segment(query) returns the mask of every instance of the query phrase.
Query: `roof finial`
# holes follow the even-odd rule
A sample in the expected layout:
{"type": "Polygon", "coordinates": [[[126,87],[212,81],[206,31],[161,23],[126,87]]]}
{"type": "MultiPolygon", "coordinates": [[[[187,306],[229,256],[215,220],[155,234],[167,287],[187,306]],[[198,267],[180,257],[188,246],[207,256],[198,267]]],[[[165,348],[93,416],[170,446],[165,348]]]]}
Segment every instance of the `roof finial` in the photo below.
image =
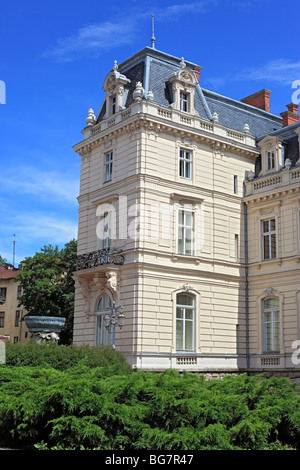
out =
{"type": "Polygon", "coordinates": [[[154,16],[152,13],[152,35],[151,40],[152,48],[155,48],[155,44],[154,29],[154,16]]]}

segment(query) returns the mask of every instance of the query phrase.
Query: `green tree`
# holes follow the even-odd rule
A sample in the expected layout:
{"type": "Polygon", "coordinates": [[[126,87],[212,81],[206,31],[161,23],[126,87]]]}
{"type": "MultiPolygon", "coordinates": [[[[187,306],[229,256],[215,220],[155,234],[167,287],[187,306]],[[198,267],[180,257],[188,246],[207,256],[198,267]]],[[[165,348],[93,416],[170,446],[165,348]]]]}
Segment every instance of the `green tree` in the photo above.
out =
{"type": "Polygon", "coordinates": [[[8,261],[6,259],[2,258],[1,254],[0,256],[0,266],[5,266],[5,263],[8,261]]]}
{"type": "Polygon", "coordinates": [[[74,299],[74,281],[72,277],[77,250],[77,242],[73,240],[66,244],[62,250],[51,245],[45,246],[32,257],[27,257],[22,263],[22,271],[14,278],[23,287],[23,294],[20,298],[20,305],[22,304],[27,311],[28,315],[41,316],[57,316],[66,318],[66,322],[60,336],[61,343],[68,344],[72,343],[73,327],[74,299]]]}

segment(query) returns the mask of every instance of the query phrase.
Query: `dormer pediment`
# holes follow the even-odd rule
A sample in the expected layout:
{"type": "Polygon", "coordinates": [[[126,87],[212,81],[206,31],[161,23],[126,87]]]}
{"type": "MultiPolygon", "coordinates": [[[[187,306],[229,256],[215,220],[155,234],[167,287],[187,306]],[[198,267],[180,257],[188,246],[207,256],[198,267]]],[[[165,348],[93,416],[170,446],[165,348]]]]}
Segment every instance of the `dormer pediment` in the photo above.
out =
{"type": "Polygon", "coordinates": [[[180,69],[178,73],[174,72],[169,80],[172,86],[173,98],[173,102],[171,106],[175,109],[195,115],[198,115],[194,105],[195,89],[198,84],[197,80],[193,71],[187,68],[183,58],[181,59],[180,65],[180,69]]]}
{"type": "Polygon", "coordinates": [[[104,82],[103,89],[105,92],[110,93],[114,92],[117,87],[121,85],[125,85],[130,83],[130,80],[124,75],[118,72],[118,66],[116,62],[116,60],[114,66],[114,67],[106,77],[104,82]]]}
{"type": "Polygon", "coordinates": [[[104,81],[103,89],[106,93],[106,113],[105,117],[108,117],[114,114],[120,110],[124,108],[123,98],[124,96],[125,86],[130,84],[130,80],[124,75],[118,72],[118,66],[116,60],[113,68],[106,77],[104,81]]]}
{"type": "Polygon", "coordinates": [[[282,145],[284,139],[280,136],[269,136],[271,135],[265,137],[258,142],[258,146],[260,147],[261,151],[261,158],[262,168],[260,176],[264,175],[270,172],[276,172],[282,169],[283,165],[282,145]]]}
{"type": "Polygon", "coordinates": [[[181,69],[178,73],[175,72],[172,76],[169,81],[173,83],[176,81],[180,82],[180,85],[185,88],[194,87],[198,86],[197,85],[197,81],[194,74],[191,70],[184,68],[185,69],[181,69]]]}

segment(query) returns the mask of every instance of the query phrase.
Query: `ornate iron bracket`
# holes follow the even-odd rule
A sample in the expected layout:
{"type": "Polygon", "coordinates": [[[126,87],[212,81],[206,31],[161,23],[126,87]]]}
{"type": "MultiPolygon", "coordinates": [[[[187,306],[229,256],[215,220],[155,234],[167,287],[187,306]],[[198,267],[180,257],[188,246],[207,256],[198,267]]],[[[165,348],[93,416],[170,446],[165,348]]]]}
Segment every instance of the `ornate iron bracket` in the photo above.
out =
{"type": "Polygon", "coordinates": [[[104,249],[100,250],[94,251],[80,255],[78,255],[76,260],[75,267],[75,271],[86,269],[98,266],[110,264],[119,265],[124,265],[124,257],[121,249],[104,249]]]}

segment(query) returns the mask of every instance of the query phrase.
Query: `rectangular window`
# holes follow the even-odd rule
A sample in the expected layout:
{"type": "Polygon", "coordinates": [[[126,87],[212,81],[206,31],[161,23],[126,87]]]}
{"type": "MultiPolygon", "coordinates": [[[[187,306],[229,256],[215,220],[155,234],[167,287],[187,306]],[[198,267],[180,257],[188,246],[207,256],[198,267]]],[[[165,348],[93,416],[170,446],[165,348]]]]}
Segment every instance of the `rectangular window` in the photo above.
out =
{"type": "Polygon", "coordinates": [[[181,92],[180,93],[180,110],[186,112],[188,112],[189,96],[188,94],[181,92]]]}
{"type": "Polygon", "coordinates": [[[22,286],[18,286],[17,289],[17,298],[20,298],[22,295],[22,286]]]}
{"type": "Polygon", "coordinates": [[[5,312],[0,312],[0,327],[3,328],[4,326],[5,312]]]}
{"type": "Polygon", "coordinates": [[[270,151],[266,152],[266,166],[267,170],[270,170],[275,168],[275,155],[273,151],[270,151]]]}
{"type": "Polygon", "coordinates": [[[178,251],[180,254],[193,255],[194,245],[194,213],[189,211],[179,210],[178,217],[178,251]]]}
{"type": "Polygon", "coordinates": [[[275,219],[268,219],[270,220],[266,220],[262,221],[262,256],[263,260],[273,259],[276,258],[276,223],[275,219]]]}
{"type": "Polygon", "coordinates": [[[194,351],[194,297],[190,295],[184,294],[177,294],[176,311],[176,351],[194,351]]]}
{"type": "Polygon", "coordinates": [[[0,303],[4,303],[6,300],[6,295],[7,289],[6,287],[2,287],[1,289],[0,287],[0,303]]]}
{"type": "Polygon", "coordinates": [[[102,249],[106,249],[110,248],[111,244],[111,238],[110,229],[111,231],[110,225],[111,227],[110,220],[110,214],[107,212],[105,212],[103,218],[103,228],[102,245],[102,249]]]}
{"type": "Polygon", "coordinates": [[[238,263],[239,259],[239,238],[238,234],[235,234],[234,238],[234,242],[235,258],[235,262],[238,263]]]}
{"type": "Polygon", "coordinates": [[[271,298],[263,301],[263,322],[264,352],[280,352],[280,317],[279,298],[271,298]]]}
{"type": "Polygon", "coordinates": [[[192,156],[190,151],[182,149],[180,149],[179,162],[179,176],[185,178],[190,179],[191,177],[192,156]]]}
{"type": "Polygon", "coordinates": [[[238,180],[237,175],[234,175],[233,182],[234,195],[235,194],[239,193],[238,192],[238,180]]]}
{"type": "Polygon", "coordinates": [[[15,320],[15,327],[19,327],[20,317],[20,310],[18,310],[16,311],[15,320]]]}
{"type": "Polygon", "coordinates": [[[105,177],[104,181],[106,182],[111,180],[112,179],[113,163],[113,152],[110,152],[105,155],[105,177]]]}
{"type": "Polygon", "coordinates": [[[112,99],[112,114],[115,114],[116,112],[116,99],[115,95],[112,99]]]}

